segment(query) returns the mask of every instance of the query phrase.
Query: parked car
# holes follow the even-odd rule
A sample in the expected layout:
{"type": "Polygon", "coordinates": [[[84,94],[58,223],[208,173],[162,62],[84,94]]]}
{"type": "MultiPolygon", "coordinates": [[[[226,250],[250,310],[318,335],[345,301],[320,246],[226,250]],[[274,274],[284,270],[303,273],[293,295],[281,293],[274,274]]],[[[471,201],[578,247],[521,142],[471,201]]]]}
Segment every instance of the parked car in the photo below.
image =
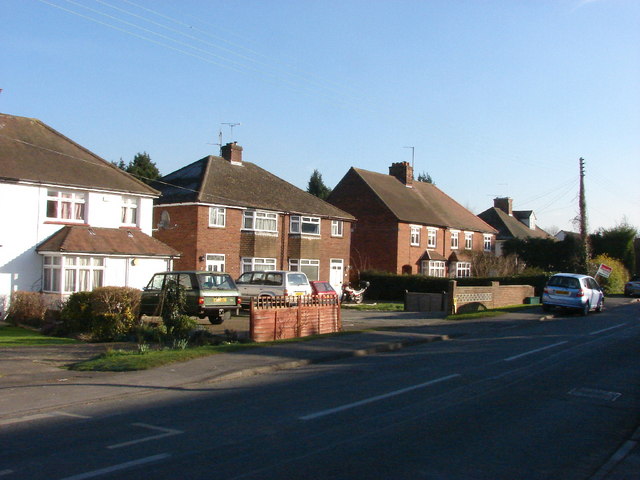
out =
{"type": "Polygon", "coordinates": [[[586,275],[567,273],[559,273],[551,277],[548,281],[544,289],[541,300],[543,310],[548,311],[555,307],[578,310],[582,315],[586,316],[591,310],[601,311],[604,306],[604,293],[594,278],[586,275]]]}
{"type": "Polygon", "coordinates": [[[312,289],[308,279],[304,272],[296,271],[287,271],[276,270],[272,271],[251,271],[243,273],[235,282],[242,298],[242,302],[243,306],[248,306],[252,298],[266,297],[312,295],[312,289]]]}
{"type": "Polygon", "coordinates": [[[636,275],[631,278],[631,280],[625,284],[624,291],[624,296],[635,296],[640,295],[640,276],[636,275]]]}
{"type": "Polygon", "coordinates": [[[226,273],[205,271],[173,271],[154,274],[148,284],[143,290],[141,296],[140,315],[161,316],[165,298],[165,294],[168,288],[173,285],[179,285],[184,288],[186,300],[183,314],[203,318],[207,317],[211,324],[220,324],[229,319],[232,313],[238,313],[240,308],[240,294],[231,276],[226,273]]]}
{"type": "Polygon", "coordinates": [[[312,281],[310,282],[313,294],[319,296],[326,296],[339,297],[336,291],[331,284],[327,281],[312,281]]]}

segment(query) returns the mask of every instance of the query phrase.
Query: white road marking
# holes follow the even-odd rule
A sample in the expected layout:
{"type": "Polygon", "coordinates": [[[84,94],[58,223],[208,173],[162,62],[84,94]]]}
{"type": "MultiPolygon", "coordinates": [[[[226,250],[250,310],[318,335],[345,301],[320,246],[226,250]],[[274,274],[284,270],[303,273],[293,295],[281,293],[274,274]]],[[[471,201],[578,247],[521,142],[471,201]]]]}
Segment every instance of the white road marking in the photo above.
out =
{"type": "Polygon", "coordinates": [[[14,473],[14,471],[9,469],[4,469],[6,470],[0,470],[0,476],[8,475],[14,473]]]}
{"type": "Polygon", "coordinates": [[[595,331],[590,333],[590,335],[595,335],[611,330],[622,327],[628,325],[625,323],[623,324],[621,324],[606,328],[601,330],[595,331]]]}
{"type": "Polygon", "coordinates": [[[146,424],[140,423],[134,423],[131,425],[135,426],[145,428],[156,431],[163,432],[157,435],[153,435],[139,439],[125,442],[113,445],[107,446],[108,449],[114,449],[145,442],[184,433],[183,431],[154,426],[146,424]]]}
{"type": "Polygon", "coordinates": [[[170,457],[171,455],[165,453],[126,462],[101,469],[67,477],[60,480],[83,480],[96,477],[114,472],[141,465],[162,460],[170,457]]]}
{"type": "Polygon", "coordinates": [[[564,341],[536,349],[517,355],[504,359],[504,361],[509,362],[523,357],[529,355],[555,347],[564,344],[568,343],[568,341],[564,341]]]}
{"type": "Polygon", "coordinates": [[[66,416],[70,417],[86,419],[91,417],[59,411],[53,411],[55,412],[47,413],[35,414],[26,416],[0,420],[0,426],[32,421],[37,420],[59,416],[66,416]]]}
{"type": "Polygon", "coordinates": [[[402,394],[455,378],[462,376],[459,374],[454,374],[448,376],[436,379],[384,394],[348,404],[299,417],[300,420],[310,420],[329,415],[353,408],[402,394]]]}

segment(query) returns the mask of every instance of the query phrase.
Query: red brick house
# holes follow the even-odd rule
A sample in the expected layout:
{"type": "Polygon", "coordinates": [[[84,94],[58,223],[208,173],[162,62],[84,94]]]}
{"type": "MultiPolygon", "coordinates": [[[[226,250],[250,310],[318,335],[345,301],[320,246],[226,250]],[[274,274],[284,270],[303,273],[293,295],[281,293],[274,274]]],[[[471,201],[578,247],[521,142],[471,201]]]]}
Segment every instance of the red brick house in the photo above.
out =
{"type": "Polygon", "coordinates": [[[354,219],[350,214],[290,184],[252,163],[242,160],[243,148],[234,143],[223,146],[221,156],[208,156],[165,176],[152,185],[163,193],[154,206],[154,220],[158,227],[154,234],[156,238],[182,252],[182,257],[174,262],[175,269],[202,269],[226,271],[236,278],[246,270],[303,270],[311,280],[328,280],[337,288],[341,287],[349,262],[351,226],[354,219]]]}
{"type": "Polygon", "coordinates": [[[513,210],[513,201],[510,197],[494,198],[494,207],[488,209],[477,215],[497,230],[495,253],[501,256],[503,243],[510,239],[517,238],[523,240],[529,238],[554,238],[535,224],[537,219],[533,211],[529,210],[513,210]]]}
{"type": "Polygon", "coordinates": [[[352,167],[333,190],[327,201],[357,218],[351,241],[351,264],[358,270],[374,269],[399,274],[420,274],[443,277],[455,277],[472,276],[472,252],[493,252],[496,230],[432,184],[413,180],[413,168],[406,162],[392,164],[387,175],[352,167]]]}

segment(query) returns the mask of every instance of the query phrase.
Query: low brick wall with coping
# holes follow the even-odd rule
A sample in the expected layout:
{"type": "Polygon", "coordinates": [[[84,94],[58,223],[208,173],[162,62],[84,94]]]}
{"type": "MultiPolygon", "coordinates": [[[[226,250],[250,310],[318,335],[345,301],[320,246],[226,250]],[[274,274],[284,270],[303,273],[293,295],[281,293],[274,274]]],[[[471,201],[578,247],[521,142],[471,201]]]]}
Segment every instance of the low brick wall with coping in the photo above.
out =
{"type": "Polygon", "coordinates": [[[527,298],[535,296],[534,287],[529,285],[505,285],[501,286],[498,282],[491,282],[491,286],[478,286],[458,287],[456,281],[452,280],[449,284],[448,295],[448,306],[447,313],[451,314],[469,312],[502,307],[512,305],[516,305],[525,304],[527,298]]]}

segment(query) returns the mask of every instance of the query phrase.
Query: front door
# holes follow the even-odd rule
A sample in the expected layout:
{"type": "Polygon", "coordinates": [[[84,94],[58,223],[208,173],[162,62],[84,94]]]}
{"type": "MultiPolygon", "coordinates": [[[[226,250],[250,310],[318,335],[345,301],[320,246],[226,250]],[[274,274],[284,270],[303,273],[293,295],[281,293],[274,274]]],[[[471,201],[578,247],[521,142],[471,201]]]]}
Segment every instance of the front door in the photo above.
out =
{"type": "Polygon", "coordinates": [[[330,273],[329,282],[339,295],[342,290],[342,286],[344,277],[344,263],[342,259],[330,259],[330,273]]]}

